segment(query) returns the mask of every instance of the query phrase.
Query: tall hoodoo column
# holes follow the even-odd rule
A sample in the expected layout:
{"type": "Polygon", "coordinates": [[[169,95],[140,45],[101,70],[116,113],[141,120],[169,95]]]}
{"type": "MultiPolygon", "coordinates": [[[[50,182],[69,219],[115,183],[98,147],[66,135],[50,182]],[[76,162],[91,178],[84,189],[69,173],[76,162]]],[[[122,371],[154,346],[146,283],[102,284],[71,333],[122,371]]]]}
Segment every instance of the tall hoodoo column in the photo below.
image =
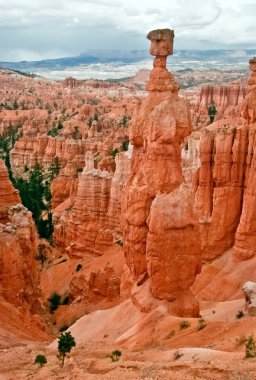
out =
{"type": "Polygon", "coordinates": [[[196,315],[198,311],[198,306],[189,290],[200,267],[200,240],[198,234],[198,225],[194,214],[192,197],[189,191],[183,183],[180,143],[191,131],[191,123],[188,105],[184,99],[179,98],[178,93],[179,87],[173,76],[166,68],[166,62],[167,56],[172,54],[173,48],[174,31],[168,29],[152,30],[147,37],[151,42],[150,53],[155,56],[154,65],[147,87],[150,95],[139,105],[133,118],[130,130],[130,142],[134,145],[130,178],[126,187],[124,211],[125,216],[124,229],[124,248],[127,265],[135,283],[141,275],[148,275],[152,292],[155,297],[173,302],[173,312],[179,315],[196,315]]]}
{"type": "Polygon", "coordinates": [[[241,115],[243,120],[243,128],[248,131],[248,148],[247,153],[245,174],[242,210],[239,224],[236,233],[234,249],[235,257],[240,260],[244,260],[249,259],[256,255],[256,178],[255,174],[256,168],[256,57],[249,60],[249,64],[250,74],[248,79],[248,83],[250,91],[243,103],[241,115]]]}

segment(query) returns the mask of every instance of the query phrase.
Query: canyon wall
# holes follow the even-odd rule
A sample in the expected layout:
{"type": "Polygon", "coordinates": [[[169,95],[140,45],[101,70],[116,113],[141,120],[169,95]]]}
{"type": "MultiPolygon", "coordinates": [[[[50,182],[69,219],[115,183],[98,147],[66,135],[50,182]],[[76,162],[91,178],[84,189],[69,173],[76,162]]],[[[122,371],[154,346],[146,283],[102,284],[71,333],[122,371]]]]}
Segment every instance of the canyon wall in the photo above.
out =
{"type": "MultiPolygon", "coordinates": [[[[255,59],[251,59],[250,64],[250,75],[247,86],[247,95],[239,106],[240,112],[239,117],[225,117],[202,129],[200,136],[200,146],[199,150],[200,160],[200,166],[198,170],[195,168],[193,176],[193,184],[196,192],[195,203],[199,218],[203,259],[212,260],[234,245],[235,254],[238,259],[249,258],[255,254],[254,241],[254,234],[255,228],[253,220],[255,211],[254,204],[254,170],[255,112],[256,108],[255,99],[255,59]]],[[[189,153],[184,151],[184,158],[189,153]]],[[[188,139],[188,151],[190,143],[188,139]]]]}
{"type": "Polygon", "coordinates": [[[39,279],[39,265],[35,258],[37,250],[38,239],[31,213],[21,204],[19,196],[9,180],[8,173],[3,161],[0,161],[0,175],[1,179],[0,196],[0,202],[1,206],[0,213],[0,273],[0,297],[6,301],[16,306],[20,306],[26,308],[34,313],[40,311],[40,304],[38,299],[40,294],[39,279]]]}
{"type": "Polygon", "coordinates": [[[13,187],[11,182],[9,178],[8,172],[6,167],[4,161],[0,159],[0,223],[5,223],[8,219],[8,211],[10,206],[15,204],[20,203],[20,199],[18,191],[13,187]]]}
{"type": "Polygon", "coordinates": [[[256,241],[255,237],[256,229],[255,217],[256,213],[256,193],[255,189],[256,151],[255,141],[256,133],[256,58],[252,58],[249,62],[250,66],[250,76],[248,80],[248,84],[250,88],[250,92],[246,98],[242,108],[242,118],[244,129],[247,129],[248,133],[248,142],[246,162],[244,193],[241,217],[239,225],[236,233],[235,248],[235,254],[238,259],[247,259],[253,257],[256,252],[256,241]]]}
{"type": "Polygon", "coordinates": [[[191,101],[192,105],[192,117],[193,129],[197,130],[207,126],[211,122],[208,114],[208,109],[212,104],[216,108],[216,112],[214,120],[220,120],[224,118],[235,118],[240,116],[243,101],[244,101],[250,90],[248,84],[243,82],[233,82],[221,85],[206,85],[202,86],[196,97],[191,101]]]}

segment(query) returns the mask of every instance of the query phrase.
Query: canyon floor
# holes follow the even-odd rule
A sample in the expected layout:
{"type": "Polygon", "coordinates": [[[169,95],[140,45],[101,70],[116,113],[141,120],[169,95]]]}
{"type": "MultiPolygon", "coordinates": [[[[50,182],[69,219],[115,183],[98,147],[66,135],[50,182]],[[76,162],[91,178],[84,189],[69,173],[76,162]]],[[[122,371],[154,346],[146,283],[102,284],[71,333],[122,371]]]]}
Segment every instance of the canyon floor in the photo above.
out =
{"type": "MultiPolygon", "coordinates": [[[[108,309],[92,311],[79,319],[69,328],[76,341],[76,346],[67,357],[63,369],[57,357],[57,340],[52,341],[54,334],[50,335],[41,331],[15,308],[6,303],[1,303],[0,356],[1,360],[0,379],[6,380],[19,379],[124,379],[171,379],[190,380],[194,379],[211,380],[217,379],[238,380],[254,380],[256,376],[256,358],[245,358],[245,338],[254,333],[256,326],[256,319],[247,313],[239,285],[247,278],[254,280],[255,259],[240,265],[240,277],[236,275],[235,267],[230,260],[230,250],[221,258],[204,266],[200,277],[194,285],[195,289],[204,288],[205,298],[209,298],[211,284],[215,283],[219,293],[219,298],[232,290],[234,300],[222,301],[200,301],[200,318],[180,318],[169,315],[165,302],[159,301],[149,313],[141,312],[130,299],[108,309]],[[48,363],[41,368],[33,362],[38,354],[45,354],[48,363]],[[113,363],[109,356],[116,348],[122,352],[120,360],[113,363]],[[245,314],[241,318],[237,317],[239,310],[245,314]],[[209,272],[216,274],[211,279],[209,272]]],[[[77,265],[77,261],[72,259],[59,265],[59,272],[65,273],[63,266],[77,265]]],[[[61,306],[60,314],[67,313],[65,306],[61,306]]],[[[48,272],[49,268],[42,272],[43,281],[48,272]]],[[[147,295],[147,288],[143,290],[147,295]]]]}

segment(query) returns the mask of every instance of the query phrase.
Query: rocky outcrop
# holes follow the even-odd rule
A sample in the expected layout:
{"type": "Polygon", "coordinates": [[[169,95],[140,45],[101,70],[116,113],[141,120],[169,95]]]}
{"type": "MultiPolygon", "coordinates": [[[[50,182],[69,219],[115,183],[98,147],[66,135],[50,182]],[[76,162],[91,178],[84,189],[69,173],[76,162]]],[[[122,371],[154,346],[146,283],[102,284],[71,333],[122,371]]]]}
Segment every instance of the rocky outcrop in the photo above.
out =
{"type": "Polygon", "coordinates": [[[239,119],[227,119],[224,126],[223,121],[219,121],[204,129],[201,136],[200,145],[200,160],[201,164],[198,174],[198,181],[195,201],[195,205],[198,211],[201,235],[203,258],[207,260],[213,259],[222,253],[233,245],[236,231],[240,219],[244,186],[245,163],[247,151],[247,131],[243,128],[239,119]]]}
{"type": "Polygon", "coordinates": [[[254,316],[256,316],[256,284],[255,282],[247,281],[249,282],[244,283],[242,287],[243,292],[244,292],[246,308],[248,311],[249,315],[254,316]]]}
{"type": "Polygon", "coordinates": [[[188,288],[193,284],[196,274],[200,268],[200,243],[198,237],[198,225],[194,213],[191,195],[186,187],[180,186],[183,180],[181,165],[180,143],[191,131],[191,125],[188,106],[186,102],[178,96],[178,86],[172,75],[166,68],[166,58],[172,51],[174,32],[169,30],[157,30],[149,33],[148,37],[151,41],[150,53],[156,56],[153,69],[147,87],[149,95],[142,103],[133,118],[130,130],[130,142],[134,145],[132,159],[131,175],[125,190],[124,214],[125,218],[124,233],[124,250],[127,264],[129,268],[127,275],[133,277],[133,282],[139,281],[141,276],[146,280],[148,275],[151,286],[151,290],[155,297],[168,300],[172,303],[170,307],[172,313],[179,315],[198,315],[198,305],[188,288]]]}
{"type": "Polygon", "coordinates": [[[250,90],[248,84],[239,82],[232,82],[227,84],[221,85],[206,85],[202,87],[196,101],[194,103],[192,109],[192,117],[194,129],[199,129],[206,126],[210,123],[210,119],[208,114],[208,110],[211,105],[214,105],[216,109],[215,120],[220,120],[224,118],[235,118],[240,116],[242,104],[244,100],[248,94],[250,90]]]}
{"type": "Polygon", "coordinates": [[[256,230],[255,219],[255,183],[254,179],[255,167],[254,151],[255,139],[256,115],[255,91],[256,75],[255,63],[252,59],[250,65],[251,72],[248,82],[249,93],[241,104],[241,116],[236,118],[226,118],[217,121],[201,131],[200,146],[200,167],[194,178],[194,184],[197,189],[195,203],[199,216],[202,243],[203,259],[212,260],[223,253],[235,244],[235,255],[237,259],[248,259],[255,255],[255,234],[256,230]]]}
{"type": "Polygon", "coordinates": [[[7,169],[3,160],[0,160],[0,223],[5,223],[8,219],[8,210],[10,206],[16,204],[20,202],[20,198],[17,190],[13,187],[11,182],[9,178],[7,169]]]}
{"type": "Polygon", "coordinates": [[[33,313],[38,312],[40,309],[38,298],[40,293],[39,282],[39,275],[38,264],[35,258],[37,252],[36,248],[37,244],[37,235],[31,213],[20,203],[9,208],[9,222],[4,225],[0,224],[0,280],[1,284],[0,293],[3,298],[8,302],[17,306],[21,306],[27,308],[33,313]]]}
{"type": "Polygon", "coordinates": [[[51,188],[51,196],[52,194],[51,205],[53,209],[54,209],[63,202],[68,199],[73,206],[74,200],[77,191],[78,177],[78,171],[79,171],[74,162],[68,162],[65,167],[61,170],[60,174],[52,181],[51,188]]]}
{"type": "Polygon", "coordinates": [[[40,293],[38,264],[35,258],[37,251],[38,240],[36,231],[31,212],[28,211],[20,202],[20,197],[9,179],[7,170],[3,161],[0,159],[0,296],[7,302],[16,306],[21,306],[33,312],[37,312],[40,308],[38,298],[40,293]]]}
{"type": "Polygon", "coordinates": [[[78,87],[79,83],[80,82],[75,79],[76,78],[71,77],[67,77],[63,82],[63,86],[65,87],[74,88],[78,87]]]}
{"type": "Polygon", "coordinates": [[[236,235],[235,248],[235,254],[238,259],[247,259],[253,257],[256,253],[256,240],[255,236],[256,232],[256,224],[255,220],[256,214],[256,193],[255,189],[256,183],[255,177],[256,163],[256,152],[255,148],[256,130],[256,58],[254,58],[249,61],[250,65],[250,76],[248,80],[248,83],[250,87],[250,92],[244,102],[242,109],[242,118],[244,129],[248,131],[248,144],[246,162],[245,183],[245,187],[241,217],[236,235]]]}
{"type": "MultiPolygon", "coordinates": [[[[74,180],[69,181],[70,186],[68,191],[69,201],[64,204],[65,212],[61,211],[61,205],[55,210],[54,215],[55,230],[54,233],[56,243],[63,247],[67,247],[68,255],[84,255],[85,252],[102,255],[106,249],[116,241],[122,240],[121,233],[121,197],[122,190],[127,181],[129,174],[130,161],[127,154],[123,152],[116,156],[116,168],[114,176],[105,170],[95,168],[94,156],[91,152],[87,152],[85,166],[82,172],[78,175],[77,184],[77,192],[74,191],[76,186],[74,180]]],[[[61,185],[62,177],[64,182],[66,178],[63,173],[60,177],[53,182],[53,191],[58,184],[61,185]]],[[[56,202],[56,195],[53,200],[56,202]]]]}

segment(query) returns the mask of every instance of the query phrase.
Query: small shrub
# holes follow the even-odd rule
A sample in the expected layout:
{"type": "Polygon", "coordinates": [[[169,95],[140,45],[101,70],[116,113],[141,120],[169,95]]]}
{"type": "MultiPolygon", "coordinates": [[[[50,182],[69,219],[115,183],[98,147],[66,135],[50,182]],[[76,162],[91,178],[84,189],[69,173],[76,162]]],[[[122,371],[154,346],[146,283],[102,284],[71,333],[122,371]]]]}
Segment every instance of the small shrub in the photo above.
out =
{"type": "Polygon", "coordinates": [[[35,362],[33,363],[39,364],[40,368],[41,367],[48,362],[47,361],[47,360],[45,356],[41,354],[38,354],[35,359],[35,362]]]}
{"type": "Polygon", "coordinates": [[[82,264],[78,264],[76,268],[76,272],[80,271],[82,268],[82,264]]]}
{"type": "Polygon", "coordinates": [[[122,143],[122,150],[124,151],[128,151],[129,144],[129,140],[124,140],[122,143]]]}
{"type": "Polygon", "coordinates": [[[201,330],[205,328],[206,326],[206,321],[202,318],[200,318],[198,324],[198,330],[201,330]]]}
{"type": "Polygon", "coordinates": [[[52,313],[60,306],[61,302],[61,297],[58,293],[54,292],[48,299],[48,300],[50,304],[50,312],[52,313]]]}
{"type": "Polygon", "coordinates": [[[48,134],[46,135],[54,137],[58,136],[59,130],[58,128],[54,127],[46,133],[48,134]]]}
{"type": "Polygon", "coordinates": [[[110,151],[109,150],[109,155],[111,155],[114,159],[115,157],[119,152],[119,151],[116,147],[114,150],[110,151]]]}
{"type": "Polygon", "coordinates": [[[236,315],[236,318],[239,319],[243,318],[244,316],[244,312],[241,310],[239,310],[236,315]]]}
{"type": "Polygon", "coordinates": [[[251,335],[246,339],[245,346],[245,354],[246,358],[255,357],[256,355],[256,343],[254,339],[253,335],[251,335]]]}
{"type": "Polygon", "coordinates": [[[77,168],[76,171],[77,173],[81,173],[83,170],[83,168],[77,168]]]}
{"type": "Polygon", "coordinates": [[[190,326],[190,322],[185,320],[183,321],[181,321],[180,324],[180,329],[184,329],[189,327],[190,326]]]}
{"type": "Polygon", "coordinates": [[[173,359],[176,360],[180,359],[181,356],[182,358],[183,354],[183,353],[178,350],[176,351],[175,351],[173,355],[173,359]]]}
{"type": "Polygon", "coordinates": [[[121,351],[117,350],[113,351],[111,355],[110,354],[110,358],[112,359],[112,362],[115,362],[119,360],[122,354],[121,351]]]}
{"type": "Polygon", "coordinates": [[[59,353],[58,357],[61,361],[61,365],[64,366],[64,362],[66,355],[66,354],[70,352],[72,348],[76,346],[76,343],[73,336],[72,336],[70,332],[65,332],[60,335],[58,339],[58,349],[59,353]]]}

